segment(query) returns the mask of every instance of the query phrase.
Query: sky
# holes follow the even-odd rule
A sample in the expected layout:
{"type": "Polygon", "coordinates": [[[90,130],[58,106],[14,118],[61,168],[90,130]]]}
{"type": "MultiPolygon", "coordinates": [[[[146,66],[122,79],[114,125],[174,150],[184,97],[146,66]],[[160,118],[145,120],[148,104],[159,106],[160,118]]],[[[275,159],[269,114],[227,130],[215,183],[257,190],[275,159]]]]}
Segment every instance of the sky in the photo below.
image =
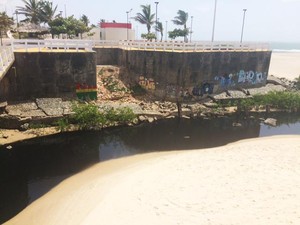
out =
{"type": "MultiPolygon", "coordinates": [[[[272,42],[300,42],[300,0],[217,0],[217,6],[214,41],[239,41],[241,37],[242,26],[243,22],[243,9],[246,9],[243,41],[272,42]]],[[[58,11],[63,11],[63,15],[67,14],[67,16],[73,15],[77,18],[84,14],[90,19],[91,23],[96,24],[102,19],[108,21],[127,22],[127,11],[133,10],[128,14],[129,18],[134,16],[141,11],[141,5],[150,4],[152,12],[155,13],[156,9],[155,1],[159,2],[157,6],[157,13],[159,21],[163,23],[164,29],[168,31],[172,30],[177,27],[172,23],[172,19],[176,16],[179,9],[189,13],[188,27],[192,27],[193,33],[192,40],[205,41],[210,41],[212,38],[212,32],[214,12],[215,0],[157,0],[152,1],[146,0],[68,0],[53,0],[53,3],[58,5],[58,11]]],[[[6,11],[8,15],[12,15],[17,6],[24,6],[22,0],[0,0],[0,11],[6,11]]],[[[146,33],[146,26],[138,23],[132,19],[129,19],[138,36],[142,33],[146,33]]]]}

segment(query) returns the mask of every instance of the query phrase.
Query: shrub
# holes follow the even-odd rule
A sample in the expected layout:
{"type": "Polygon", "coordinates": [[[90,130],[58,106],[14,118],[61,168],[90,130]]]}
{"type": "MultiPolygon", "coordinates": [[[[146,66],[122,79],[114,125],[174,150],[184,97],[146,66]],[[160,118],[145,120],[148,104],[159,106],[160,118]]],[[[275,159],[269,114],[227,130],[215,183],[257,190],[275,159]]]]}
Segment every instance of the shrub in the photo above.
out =
{"type": "Polygon", "coordinates": [[[101,128],[106,122],[106,120],[103,114],[99,112],[99,110],[97,106],[93,104],[74,104],[72,108],[74,113],[73,117],[74,121],[78,124],[80,129],[88,130],[90,129],[101,128]]]}
{"type": "Polygon", "coordinates": [[[59,119],[58,121],[56,121],[55,125],[57,126],[57,130],[59,130],[61,132],[67,131],[68,130],[70,126],[69,121],[67,118],[63,118],[59,119]]]}
{"type": "Polygon", "coordinates": [[[127,107],[115,109],[113,108],[105,109],[101,111],[100,112],[98,106],[92,104],[74,104],[73,109],[74,113],[73,117],[72,117],[75,123],[78,124],[80,129],[88,130],[93,129],[97,129],[101,128],[105,125],[109,125],[117,123],[118,124],[122,124],[132,122],[136,117],[136,116],[131,109],[127,107]]]}

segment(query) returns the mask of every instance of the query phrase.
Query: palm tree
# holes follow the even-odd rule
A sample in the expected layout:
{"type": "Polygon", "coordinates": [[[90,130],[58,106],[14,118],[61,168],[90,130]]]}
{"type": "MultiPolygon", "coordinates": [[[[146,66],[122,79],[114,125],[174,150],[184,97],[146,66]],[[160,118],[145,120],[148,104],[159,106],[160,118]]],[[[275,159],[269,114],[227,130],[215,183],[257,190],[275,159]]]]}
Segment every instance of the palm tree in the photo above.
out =
{"type": "Polygon", "coordinates": [[[155,27],[155,30],[161,34],[161,42],[163,38],[163,27],[162,22],[160,22],[158,21],[155,27]]]}
{"type": "Polygon", "coordinates": [[[85,26],[89,27],[88,26],[90,22],[87,16],[86,15],[82,15],[80,19],[85,25],[85,26]]]}
{"type": "Polygon", "coordinates": [[[42,5],[40,1],[38,0],[22,0],[22,2],[26,5],[23,7],[17,7],[18,13],[21,14],[25,15],[26,19],[23,21],[30,22],[35,24],[39,24],[41,18],[40,17],[41,7],[42,5]]]}
{"type": "Polygon", "coordinates": [[[56,15],[57,7],[58,7],[57,5],[54,7],[52,2],[47,1],[42,1],[41,3],[41,7],[40,14],[39,16],[42,22],[47,23],[48,23],[55,19],[59,15],[56,15]]]}
{"type": "Polygon", "coordinates": [[[135,17],[133,18],[137,21],[142,24],[145,24],[147,27],[148,34],[150,34],[151,28],[151,26],[155,23],[154,18],[155,14],[151,14],[151,5],[141,5],[142,11],[142,13],[137,13],[135,17]]]}
{"type": "MultiPolygon", "coordinates": [[[[176,25],[182,25],[184,27],[184,31],[187,31],[187,25],[186,26],[188,19],[188,13],[183,11],[184,10],[178,10],[177,14],[179,14],[175,17],[173,18],[175,19],[171,21],[176,25]]],[[[184,38],[185,42],[187,42],[187,38],[185,35],[184,38]]],[[[185,32],[187,33],[189,32],[185,32]]]]}

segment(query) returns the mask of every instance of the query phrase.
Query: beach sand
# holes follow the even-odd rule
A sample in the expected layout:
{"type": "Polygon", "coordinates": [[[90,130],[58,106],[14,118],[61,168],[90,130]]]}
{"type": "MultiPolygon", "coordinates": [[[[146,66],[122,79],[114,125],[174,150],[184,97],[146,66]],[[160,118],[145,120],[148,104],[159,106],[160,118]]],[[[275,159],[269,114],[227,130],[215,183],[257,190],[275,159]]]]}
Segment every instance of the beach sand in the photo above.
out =
{"type": "Polygon", "coordinates": [[[300,224],[300,136],[274,136],[274,137],[251,139],[242,141],[221,147],[202,150],[168,152],[144,154],[100,163],[66,180],[29,206],[6,224],[69,225],[83,224],[90,225],[98,224],[113,225],[126,224],[131,225],[180,224],[184,225],[199,224],[203,225],[208,224],[242,224],[261,225],[270,224],[274,225],[291,224],[300,224]]]}
{"type": "Polygon", "coordinates": [[[273,75],[277,77],[282,77],[286,78],[290,80],[294,80],[294,79],[299,77],[300,75],[300,53],[298,52],[272,52],[272,54],[270,66],[269,71],[269,75],[273,75]]]}

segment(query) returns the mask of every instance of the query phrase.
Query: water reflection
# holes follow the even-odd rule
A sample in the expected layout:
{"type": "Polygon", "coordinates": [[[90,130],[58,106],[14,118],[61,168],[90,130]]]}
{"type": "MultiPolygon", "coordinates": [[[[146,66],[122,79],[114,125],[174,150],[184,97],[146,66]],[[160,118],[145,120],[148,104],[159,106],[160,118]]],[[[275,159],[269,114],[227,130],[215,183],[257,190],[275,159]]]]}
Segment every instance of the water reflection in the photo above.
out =
{"type": "Polygon", "coordinates": [[[279,122],[279,128],[269,128],[268,126],[262,125],[256,120],[241,121],[242,126],[235,127],[231,125],[236,121],[231,118],[222,118],[210,120],[166,120],[134,127],[126,127],[114,129],[110,129],[99,132],[77,132],[60,135],[55,135],[22,142],[14,144],[12,150],[8,150],[4,147],[0,148],[0,223],[4,222],[15,215],[32,202],[44,194],[63,180],[73,174],[83,170],[97,162],[130,155],[154,151],[160,151],[186,149],[199,149],[220,146],[235,141],[247,138],[252,138],[260,136],[272,135],[277,132],[286,132],[290,134],[300,134],[300,117],[294,117],[283,118],[279,122]]]}

